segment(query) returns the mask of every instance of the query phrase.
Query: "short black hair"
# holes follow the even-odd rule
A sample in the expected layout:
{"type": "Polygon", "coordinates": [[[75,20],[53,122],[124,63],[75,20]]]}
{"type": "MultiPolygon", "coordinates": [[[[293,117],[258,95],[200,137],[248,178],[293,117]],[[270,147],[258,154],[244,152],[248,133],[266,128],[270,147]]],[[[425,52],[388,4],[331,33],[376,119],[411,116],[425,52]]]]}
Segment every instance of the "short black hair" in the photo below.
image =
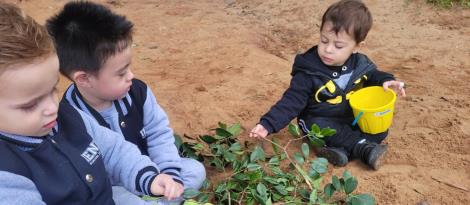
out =
{"type": "Polygon", "coordinates": [[[342,0],[331,5],[324,14],[322,18],[321,29],[323,31],[324,23],[331,22],[333,27],[332,29],[337,35],[342,29],[348,34],[353,36],[354,40],[358,43],[362,42],[366,37],[368,33],[372,26],[373,21],[372,16],[369,10],[363,2],[359,0],[342,0]]]}
{"type": "Polygon", "coordinates": [[[125,49],[132,43],[133,23],[127,20],[125,16],[116,14],[106,7],[102,5],[86,1],[74,1],[66,4],[61,12],[47,20],[46,24],[49,34],[53,37],[60,64],[60,72],[69,78],[72,73],[79,70],[91,73],[96,75],[108,58],[125,49]]]}

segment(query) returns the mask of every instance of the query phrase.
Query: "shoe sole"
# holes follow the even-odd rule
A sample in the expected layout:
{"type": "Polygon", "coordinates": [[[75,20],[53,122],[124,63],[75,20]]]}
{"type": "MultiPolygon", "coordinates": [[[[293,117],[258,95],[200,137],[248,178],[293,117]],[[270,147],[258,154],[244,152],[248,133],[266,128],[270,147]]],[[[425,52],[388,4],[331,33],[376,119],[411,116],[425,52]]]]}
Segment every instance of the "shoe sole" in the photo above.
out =
{"type": "Polygon", "coordinates": [[[333,164],[334,166],[345,167],[348,162],[347,160],[341,159],[342,158],[337,156],[339,155],[332,152],[334,151],[327,151],[326,149],[322,149],[318,151],[317,156],[318,157],[322,157],[327,159],[329,163],[333,164]]]}
{"type": "Polygon", "coordinates": [[[379,168],[383,166],[383,165],[388,152],[387,153],[388,147],[383,148],[385,149],[381,149],[381,151],[377,153],[373,153],[376,155],[377,155],[377,159],[373,165],[372,163],[372,168],[375,170],[381,169],[379,168]]]}

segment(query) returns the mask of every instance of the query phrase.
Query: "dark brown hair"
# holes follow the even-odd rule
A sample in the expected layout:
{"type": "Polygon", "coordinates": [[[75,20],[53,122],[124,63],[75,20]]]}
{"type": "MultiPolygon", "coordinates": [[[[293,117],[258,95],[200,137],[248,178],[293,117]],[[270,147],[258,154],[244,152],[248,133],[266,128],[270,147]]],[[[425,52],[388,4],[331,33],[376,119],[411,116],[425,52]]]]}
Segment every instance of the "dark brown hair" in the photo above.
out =
{"type": "Polygon", "coordinates": [[[324,14],[322,18],[321,29],[322,31],[325,24],[329,22],[332,24],[332,30],[337,34],[342,30],[353,37],[357,44],[358,43],[362,42],[366,37],[368,33],[371,28],[373,20],[371,14],[369,10],[363,2],[359,0],[342,0],[331,5],[324,14]]]}

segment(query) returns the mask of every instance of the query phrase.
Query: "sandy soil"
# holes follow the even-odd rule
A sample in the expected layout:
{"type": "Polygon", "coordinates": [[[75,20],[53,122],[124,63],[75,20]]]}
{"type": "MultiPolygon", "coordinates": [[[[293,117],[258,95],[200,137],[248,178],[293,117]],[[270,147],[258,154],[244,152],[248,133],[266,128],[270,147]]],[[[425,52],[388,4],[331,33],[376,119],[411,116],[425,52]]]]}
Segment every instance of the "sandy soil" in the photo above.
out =
{"type": "MultiPolygon", "coordinates": [[[[108,0],[103,2],[118,12],[127,15],[136,25],[133,69],[138,77],[147,82],[155,92],[159,102],[169,114],[172,126],[177,133],[193,136],[206,133],[220,121],[231,123],[240,122],[248,131],[281,95],[289,83],[289,75],[294,55],[307,49],[317,43],[321,15],[332,1],[328,0],[185,0],[108,0]]],[[[385,165],[380,171],[371,171],[359,162],[352,162],[347,167],[359,180],[359,191],[373,193],[380,204],[414,204],[423,201],[433,204],[470,204],[470,89],[467,84],[470,77],[470,10],[458,8],[444,10],[431,7],[422,0],[365,0],[374,15],[374,26],[367,39],[367,47],[363,50],[381,69],[391,72],[407,83],[408,97],[397,102],[394,123],[386,143],[390,145],[390,153],[385,165]]],[[[67,1],[59,0],[24,0],[17,3],[41,23],[55,12],[67,1]]],[[[284,140],[290,139],[290,135],[283,131],[272,136],[284,140]]],[[[330,174],[340,174],[346,168],[332,168],[330,174]]],[[[239,140],[247,140],[246,131],[239,140]]],[[[64,80],[61,84],[62,90],[68,82],[64,80]]]]}

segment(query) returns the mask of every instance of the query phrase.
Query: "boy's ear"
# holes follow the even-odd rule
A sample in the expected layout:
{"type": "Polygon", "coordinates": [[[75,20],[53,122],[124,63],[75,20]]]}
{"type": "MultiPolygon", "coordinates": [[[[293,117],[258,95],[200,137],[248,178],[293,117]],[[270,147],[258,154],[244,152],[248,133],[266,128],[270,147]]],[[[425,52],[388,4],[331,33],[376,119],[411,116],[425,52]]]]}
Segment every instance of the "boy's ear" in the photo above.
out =
{"type": "Polygon", "coordinates": [[[72,81],[78,85],[78,86],[83,87],[91,87],[90,80],[90,75],[87,73],[83,71],[77,71],[72,74],[72,81]]]}
{"type": "Polygon", "coordinates": [[[359,42],[356,46],[356,47],[353,52],[354,53],[356,53],[365,46],[365,41],[363,41],[359,42]]]}

